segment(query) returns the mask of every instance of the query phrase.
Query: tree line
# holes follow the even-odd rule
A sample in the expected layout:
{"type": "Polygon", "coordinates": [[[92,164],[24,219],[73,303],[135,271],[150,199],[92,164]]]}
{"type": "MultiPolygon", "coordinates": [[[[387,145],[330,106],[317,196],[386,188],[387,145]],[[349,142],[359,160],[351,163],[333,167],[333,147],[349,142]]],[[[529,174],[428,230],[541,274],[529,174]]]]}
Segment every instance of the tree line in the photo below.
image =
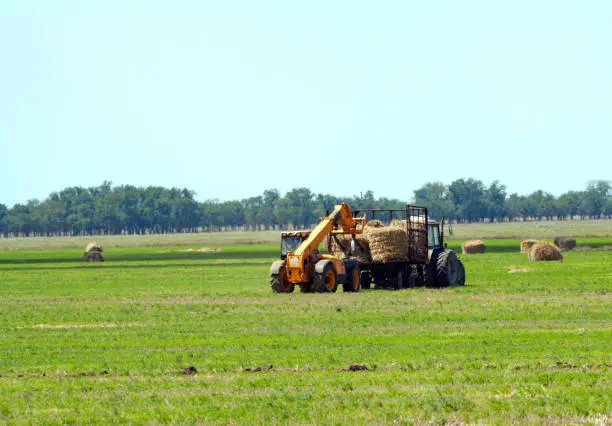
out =
{"type": "Polygon", "coordinates": [[[114,186],[108,181],[97,187],[71,187],[52,193],[43,201],[31,200],[24,204],[16,204],[10,208],[0,203],[0,235],[5,236],[127,234],[214,231],[242,229],[247,230],[309,228],[334,205],[344,201],[355,209],[380,208],[388,209],[401,208],[409,201],[415,204],[427,206],[431,217],[471,222],[485,218],[491,221],[537,218],[609,217],[612,213],[612,187],[609,181],[591,181],[583,191],[570,191],[558,197],[540,190],[528,195],[507,194],[505,186],[496,181],[486,187],[480,180],[470,179],[457,179],[448,185],[438,182],[427,183],[415,191],[411,200],[377,197],[370,191],[349,197],[340,197],[329,194],[316,194],[307,188],[295,188],[283,195],[276,189],[265,190],[262,195],[239,200],[222,201],[216,200],[196,201],[194,192],[186,188],[138,187],[128,185],[114,186]]]}

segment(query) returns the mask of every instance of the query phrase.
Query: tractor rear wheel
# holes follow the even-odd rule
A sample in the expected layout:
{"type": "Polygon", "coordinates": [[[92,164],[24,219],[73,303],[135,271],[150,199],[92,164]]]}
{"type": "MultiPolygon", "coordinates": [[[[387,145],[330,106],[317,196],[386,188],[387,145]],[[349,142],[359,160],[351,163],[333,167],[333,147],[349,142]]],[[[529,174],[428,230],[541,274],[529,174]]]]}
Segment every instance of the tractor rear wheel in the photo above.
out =
{"type": "Polygon", "coordinates": [[[446,287],[450,285],[456,285],[458,280],[458,260],[454,251],[450,250],[446,251],[446,250],[439,253],[436,259],[435,270],[436,277],[435,278],[436,285],[439,287],[446,287]]]}
{"type": "Polygon", "coordinates": [[[349,272],[347,276],[346,282],[343,284],[343,288],[344,292],[359,292],[361,288],[361,274],[360,270],[358,266],[354,266],[349,272]]]}
{"type": "Polygon", "coordinates": [[[314,278],[314,287],[315,291],[323,293],[332,292],[336,292],[338,285],[337,281],[337,277],[335,269],[331,263],[328,263],[323,269],[322,273],[317,273],[314,278]]]}
{"type": "Polygon", "coordinates": [[[458,277],[456,285],[461,286],[465,285],[466,277],[465,268],[461,260],[459,258],[458,261],[458,277]]]}

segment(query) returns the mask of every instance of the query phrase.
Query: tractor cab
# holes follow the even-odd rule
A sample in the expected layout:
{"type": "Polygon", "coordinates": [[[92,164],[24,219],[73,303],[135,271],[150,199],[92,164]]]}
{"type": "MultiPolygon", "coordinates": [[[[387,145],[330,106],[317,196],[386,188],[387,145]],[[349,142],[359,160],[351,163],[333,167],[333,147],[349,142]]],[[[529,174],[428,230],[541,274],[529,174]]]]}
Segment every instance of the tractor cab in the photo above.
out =
{"type": "Polygon", "coordinates": [[[280,259],[282,260],[286,259],[288,253],[296,250],[300,244],[308,238],[310,234],[310,231],[286,231],[281,233],[281,244],[280,259]]]}
{"type": "Polygon", "coordinates": [[[444,249],[445,245],[444,243],[443,222],[435,221],[428,221],[428,246],[429,250],[437,250],[444,249]]]}

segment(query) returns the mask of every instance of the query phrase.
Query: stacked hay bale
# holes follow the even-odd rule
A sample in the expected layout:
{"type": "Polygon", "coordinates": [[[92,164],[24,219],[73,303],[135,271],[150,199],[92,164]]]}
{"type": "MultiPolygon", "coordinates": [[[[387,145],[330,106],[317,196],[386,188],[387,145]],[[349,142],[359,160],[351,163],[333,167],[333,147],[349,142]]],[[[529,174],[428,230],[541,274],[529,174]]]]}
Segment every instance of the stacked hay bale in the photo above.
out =
{"type": "Polygon", "coordinates": [[[427,247],[428,244],[427,239],[427,234],[425,231],[425,227],[424,222],[417,220],[421,218],[415,218],[415,221],[409,222],[406,220],[401,220],[395,219],[391,221],[389,226],[396,227],[405,230],[408,234],[410,238],[412,246],[416,248],[427,247]],[[422,231],[424,232],[417,232],[422,231]]]}
{"type": "Polygon", "coordinates": [[[529,261],[552,261],[563,260],[563,256],[561,252],[554,244],[547,242],[538,242],[532,246],[529,252],[529,261]]]}
{"type": "Polygon", "coordinates": [[[366,226],[363,230],[369,244],[370,252],[372,261],[377,262],[387,262],[392,260],[405,258],[408,254],[408,245],[407,230],[394,226],[385,227],[378,224],[375,226],[366,226]]]}
{"type": "Polygon", "coordinates": [[[576,246],[576,241],[574,238],[568,237],[555,237],[554,242],[554,244],[562,250],[571,250],[575,248],[576,246]]]}
{"type": "Polygon", "coordinates": [[[95,262],[103,262],[105,258],[101,255],[103,250],[101,245],[96,242],[92,242],[87,245],[85,249],[82,261],[95,262]]]}
{"type": "MultiPolygon", "coordinates": [[[[339,234],[332,237],[331,241],[330,254],[343,259],[349,253],[352,235],[346,234],[339,234]]],[[[355,236],[356,241],[354,249],[351,254],[351,257],[361,263],[367,263],[371,262],[371,258],[368,241],[366,236],[362,234],[359,234],[355,236]]]]}
{"type": "Polygon", "coordinates": [[[485,251],[485,245],[483,241],[479,240],[469,240],[471,241],[467,241],[462,244],[462,253],[465,254],[471,254],[484,253],[485,251]]]}
{"type": "Polygon", "coordinates": [[[533,239],[522,240],[520,247],[520,252],[523,253],[529,253],[532,246],[539,242],[538,241],[533,239]]]}

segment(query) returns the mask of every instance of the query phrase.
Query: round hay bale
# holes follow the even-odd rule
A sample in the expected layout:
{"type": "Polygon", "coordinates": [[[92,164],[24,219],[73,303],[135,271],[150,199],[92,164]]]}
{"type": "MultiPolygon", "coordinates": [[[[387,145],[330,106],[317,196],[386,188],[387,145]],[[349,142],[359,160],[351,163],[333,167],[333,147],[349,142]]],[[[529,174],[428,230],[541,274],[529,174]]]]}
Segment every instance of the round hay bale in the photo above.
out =
{"type": "Polygon", "coordinates": [[[380,228],[385,226],[381,221],[377,219],[372,219],[374,220],[371,220],[366,223],[364,228],[380,228]]]}
{"type": "Polygon", "coordinates": [[[85,248],[85,253],[94,251],[101,252],[103,251],[102,246],[96,242],[90,242],[85,248]]]}
{"type": "Polygon", "coordinates": [[[462,253],[465,254],[473,254],[484,253],[485,251],[485,245],[483,241],[479,240],[469,240],[471,241],[467,241],[462,244],[462,253]]]}
{"type": "Polygon", "coordinates": [[[387,262],[392,260],[405,258],[408,254],[408,243],[407,232],[403,229],[396,227],[371,227],[363,229],[369,244],[372,261],[377,262],[387,262]]]}
{"type": "Polygon", "coordinates": [[[547,242],[538,242],[532,246],[529,252],[529,261],[552,261],[563,260],[563,256],[561,252],[554,244],[547,242]]]}
{"type": "Polygon", "coordinates": [[[83,257],[82,261],[91,262],[104,262],[104,258],[101,252],[96,250],[92,250],[85,253],[83,257]]]}
{"type": "Polygon", "coordinates": [[[533,245],[537,243],[538,243],[538,241],[533,239],[522,240],[520,247],[520,252],[523,253],[528,253],[533,245]]]}
{"type": "Polygon", "coordinates": [[[576,246],[576,241],[574,238],[570,237],[555,237],[554,242],[554,244],[558,247],[563,250],[571,250],[575,248],[576,246]]]}

